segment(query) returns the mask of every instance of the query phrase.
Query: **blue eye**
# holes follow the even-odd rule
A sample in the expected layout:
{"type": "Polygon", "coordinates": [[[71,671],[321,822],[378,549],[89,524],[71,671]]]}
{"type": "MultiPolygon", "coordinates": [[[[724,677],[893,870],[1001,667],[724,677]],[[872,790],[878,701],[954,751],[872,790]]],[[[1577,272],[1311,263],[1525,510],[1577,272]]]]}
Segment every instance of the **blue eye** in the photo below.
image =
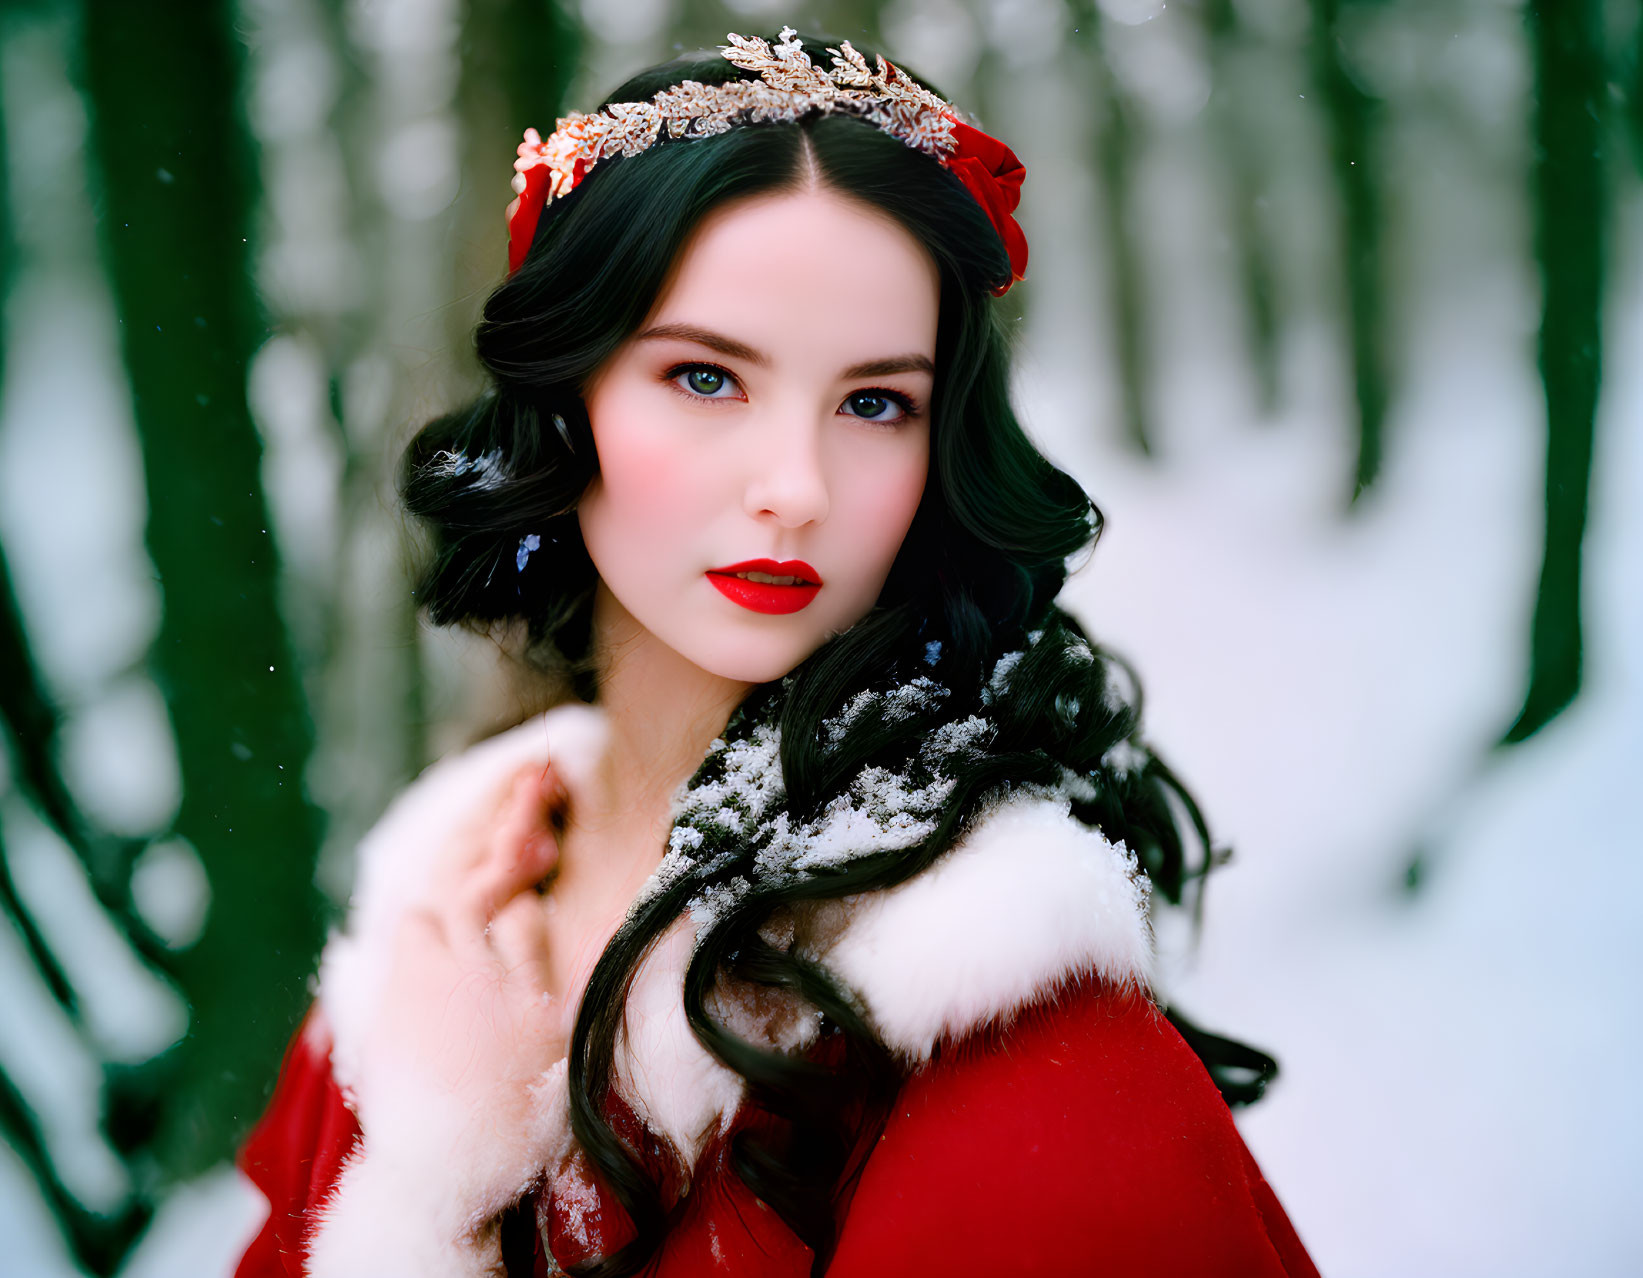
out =
{"type": "Polygon", "coordinates": [[[734,386],[734,378],[723,369],[710,365],[682,366],[670,373],[670,380],[687,392],[701,398],[735,398],[724,391],[734,386]]]}
{"type": "Polygon", "coordinates": [[[850,414],[866,420],[887,424],[896,424],[913,414],[913,407],[899,396],[875,391],[865,391],[852,394],[844,403],[852,410],[850,414]]]}

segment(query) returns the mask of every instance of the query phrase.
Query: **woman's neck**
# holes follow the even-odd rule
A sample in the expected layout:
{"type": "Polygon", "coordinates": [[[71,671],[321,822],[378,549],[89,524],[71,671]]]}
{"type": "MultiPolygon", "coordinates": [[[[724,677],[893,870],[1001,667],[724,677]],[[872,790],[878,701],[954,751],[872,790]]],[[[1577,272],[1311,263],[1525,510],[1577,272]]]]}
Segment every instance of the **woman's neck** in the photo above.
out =
{"type": "MultiPolygon", "coordinates": [[[[560,879],[637,885],[653,871],[663,853],[673,792],[694,773],[710,745],[753,685],[713,674],[690,662],[642,628],[600,582],[594,602],[593,635],[599,662],[598,706],[605,716],[609,734],[594,792],[583,797],[572,817],[574,824],[593,838],[579,847],[599,855],[561,866],[560,879]]],[[[566,850],[579,846],[571,839],[566,850]]]]}

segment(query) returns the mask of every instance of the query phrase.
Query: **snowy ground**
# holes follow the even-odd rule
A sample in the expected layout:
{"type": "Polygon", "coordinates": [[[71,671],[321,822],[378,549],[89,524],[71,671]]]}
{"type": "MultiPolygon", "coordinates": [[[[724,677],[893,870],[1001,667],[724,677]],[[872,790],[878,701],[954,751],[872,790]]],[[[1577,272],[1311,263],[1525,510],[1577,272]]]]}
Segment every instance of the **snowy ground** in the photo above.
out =
{"type": "MultiPolygon", "coordinates": [[[[1169,992],[1195,1019],[1275,1051],[1284,1076],[1239,1125],[1323,1272],[1336,1278],[1603,1276],[1643,1273],[1643,1104],[1631,1075],[1643,1041],[1634,1013],[1642,953],[1643,847],[1632,808],[1643,777],[1643,338],[1643,266],[1636,237],[1618,242],[1606,337],[1608,356],[1586,549],[1586,688],[1577,704],[1531,742],[1495,756],[1488,749],[1519,707],[1542,521],[1544,412],[1531,361],[1536,296],[1499,258],[1436,269],[1402,347],[1407,379],[1389,426],[1389,467],[1360,515],[1343,520],[1332,506],[1350,462],[1329,340],[1318,330],[1294,333],[1286,358],[1291,406],[1277,422],[1254,420],[1224,338],[1207,331],[1193,262],[1180,263],[1157,325],[1197,351],[1167,382],[1160,426],[1162,467],[1057,426],[1113,407],[1105,369],[1078,372],[1076,308],[1038,324],[1023,378],[1027,425],[1103,505],[1108,534],[1063,597],[1100,637],[1134,659],[1144,680],[1151,737],[1192,786],[1236,861],[1212,881],[1198,946],[1177,927],[1165,933],[1169,992]],[[1398,885],[1416,847],[1429,854],[1425,888],[1411,898],[1398,885]]],[[[1193,204],[1191,183],[1166,171],[1153,179],[1162,220],[1193,204]]],[[[1615,225],[1636,227],[1635,195],[1615,225]]]]}
{"type": "Polygon", "coordinates": [[[1200,948],[1175,943],[1173,996],[1196,1017],[1276,1051],[1284,1077],[1240,1125],[1324,1272],[1335,1276],[1625,1274],[1643,1265],[1643,1229],[1633,1208],[1642,1185],[1643,1105],[1630,1075],[1643,1038],[1632,1015],[1643,944],[1637,925],[1643,862],[1631,806],[1643,775],[1643,609],[1637,584],[1643,577],[1643,394],[1636,374],[1616,369],[1600,450],[1589,550],[1589,684],[1581,702],[1537,739],[1483,766],[1484,746],[1515,712],[1510,616],[1530,598],[1515,525],[1532,503],[1502,494],[1535,483],[1505,452],[1517,441],[1481,421],[1430,430],[1417,401],[1399,417],[1409,436],[1374,510],[1353,529],[1319,525],[1276,492],[1256,460],[1227,448],[1166,479],[1102,457],[1111,535],[1070,596],[1100,634],[1139,661],[1154,736],[1192,783],[1237,860],[1212,883],[1200,948]],[[1413,899],[1399,894],[1400,870],[1417,841],[1431,854],[1425,889],[1413,899]]]}

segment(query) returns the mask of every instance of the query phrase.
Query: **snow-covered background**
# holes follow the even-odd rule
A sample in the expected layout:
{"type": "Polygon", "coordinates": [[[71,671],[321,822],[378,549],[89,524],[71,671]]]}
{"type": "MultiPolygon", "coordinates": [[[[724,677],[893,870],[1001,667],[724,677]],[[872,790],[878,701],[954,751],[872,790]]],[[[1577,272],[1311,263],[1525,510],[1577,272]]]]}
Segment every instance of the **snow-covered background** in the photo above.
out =
{"type": "MultiPolygon", "coordinates": [[[[1516,7],[1488,0],[1402,6],[1403,34],[1377,44],[1380,72],[1421,89],[1384,132],[1394,362],[1398,372],[1383,476],[1352,515],[1341,512],[1353,438],[1323,181],[1291,175],[1274,196],[1285,257],[1280,411],[1261,414],[1247,367],[1210,133],[1194,124],[1210,93],[1199,46],[1173,5],[1103,0],[1113,54],[1153,124],[1135,188],[1150,285],[1157,456],[1144,461],[1123,444],[1096,232],[1100,206],[1092,175],[1066,160],[1089,145],[1083,83],[1061,69],[1055,4],[1020,0],[969,11],[952,0],[908,0],[886,11],[891,47],[958,96],[990,31],[1009,33],[988,122],[1028,164],[1023,220],[1034,253],[1017,387],[1028,430],[1097,497],[1108,524],[1093,560],[1068,585],[1067,603],[1140,669],[1153,741],[1191,785],[1235,861],[1211,880],[1202,935],[1165,928],[1169,992],[1196,1020],[1274,1051],[1284,1073],[1239,1125],[1324,1273],[1339,1278],[1643,1273],[1643,1095],[1629,1077],[1643,1051],[1636,990],[1643,967],[1643,848],[1633,810],[1643,777],[1643,208],[1636,180],[1616,188],[1600,417],[1585,562],[1586,684],[1577,703],[1525,745],[1490,750],[1520,706],[1543,515],[1545,408],[1533,361],[1540,295],[1529,248],[1527,51],[1516,7]],[[1404,890],[1405,867],[1418,849],[1425,868],[1419,892],[1404,890]]],[[[77,713],[66,766],[111,825],[139,828],[175,799],[163,708],[146,681],[120,672],[151,636],[156,602],[142,550],[143,499],[111,303],[96,266],[82,170],[85,118],[65,73],[69,26],[9,27],[3,74],[14,200],[54,212],[23,223],[0,415],[0,532],[42,665],[77,713]]],[[[36,1100],[74,1187],[87,1203],[118,1194],[120,1174],[95,1131],[95,1066],[61,1029],[9,928],[0,928],[0,1061],[36,1100]]],[[[302,351],[288,336],[262,364],[259,419],[275,462],[264,474],[297,560],[325,554],[324,451],[306,443],[302,351]]],[[[259,1200],[223,1167],[172,1195],[123,1274],[225,1274],[260,1219],[259,1200]]],[[[21,1163],[0,1151],[0,1275],[78,1274],[21,1163]]],[[[91,950],[106,1039],[135,1060],[176,1031],[178,1013],[105,950],[91,950]]],[[[665,5],[588,4],[587,80],[596,90],[665,51],[665,5]]],[[[76,928],[93,912],[62,851],[7,800],[8,853],[22,889],[76,928]]],[[[453,4],[396,2],[357,7],[412,52],[447,39],[453,4]]],[[[427,235],[454,194],[433,177],[403,233],[427,235]]],[[[420,370],[439,339],[415,328],[378,358],[420,370]]],[[[160,897],[187,902],[189,860],[156,860],[160,897]]],[[[355,553],[381,577],[393,572],[392,538],[362,534],[355,553]]],[[[1275,31],[1300,7],[1266,0],[1239,7],[1275,31]]],[[[408,326],[448,300],[423,276],[408,326]]],[[[1303,69],[1273,77],[1273,98],[1306,93],[1303,69]]],[[[254,37],[279,7],[247,5],[254,37]]],[[[1300,125],[1284,145],[1321,147],[1300,125]]]]}

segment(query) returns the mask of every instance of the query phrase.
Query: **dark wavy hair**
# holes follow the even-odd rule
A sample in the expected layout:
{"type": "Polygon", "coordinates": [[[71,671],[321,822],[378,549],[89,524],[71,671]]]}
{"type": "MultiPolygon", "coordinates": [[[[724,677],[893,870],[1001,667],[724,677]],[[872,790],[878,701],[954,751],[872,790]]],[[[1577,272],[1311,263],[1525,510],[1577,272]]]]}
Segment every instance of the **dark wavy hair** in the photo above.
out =
{"type": "MultiPolygon", "coordinates": [[[[731,200],[797,189],[811,180],[891,214],[930,252],[940,271],[940,303],[927,489],[877,604],[854,627],[830,639],[783,680],[754,689],[725,732],[769,714],[779,723],[787,810],[810,817],[869,763],[903,756],[929,725],[916,716],[859,715],[824,749],[819,726],[856,694],[907,676],[938,642],[947,716],[986,704],[985,683],[1002,652],[1024,650],[1004,697],[987,709],[999,728],[991,752],[958,778],[937,829],[919,845],[863,859],[800,884],[761,885],[705,929],[685,977],[686,1017],[705,1048],[746,1080],[750,1099],[780,1120],[773,1133],[742,1132],[731,1149],[734,1170],[815,1251],[815,1273],[824,1272],[835,1243],[834,1199],[865,1116],[885,1113],[902,1077],[853,996],[820,967],[760,934],[777,910],[893,886],[923,871],[955,841],[987,797],[1021,783],[1054,783],[1068,768],[1093,782],[1073,815],[1137,852],[1158,896],[1177,905],[1219,857],[1193,799],[1139,737],[1140,692],[1131,673],[1054,603],[1072,557],[1093,548],[1102,517],[1077,481],[1048,462],[1022,431],[1008,399],[1009,342],[990,291],[1010,278],[1006,250],[979,205],[941,164],[856,117],[838,114],[739,126],[709,139],[662,140],[637,156],[604,160],[575,190],[546,208],[525,263],[488,298],[475,343],[494,386],[471,406],[425,426],[405,451],[401,496],[432,534],[420,595],[436,624],[523,625],[533,663],[561,673],[584,701],[598,697],[589,623],[597,574],[582,543],[574,511],[598,464],[580,389],[646,317],[683,242],[706,213],[731,200]],[[784,991],[822,1013],[829,1066],[746,1042],[713,1015],[715,986],[738,982],[784,991]]],[[[631,1242],[578,1272],[603,1278],[636,1273],[654,1256],[673,1216],[639,1153],[615,1132],[604,1111],[627,991],[639,961],[696,894],[750,867],[752,848],[741,863],[684,875],[631,911],[595,966],[580,1007],[568,1058],[574,1136],[636,1227],[631,1242]]],[[[1231,1101],[1253,1099],[1275,1068],[1266,1056],[1176,1020],[1231,1101]]],[[[605,103],[643,99],[686,78],[712,84],[752,76],[713,55],[692,55],[646,70],[618,88],[605,103]]],[[[827,40],[802,37],[811,59],[825,65],[827,40]]]]}

